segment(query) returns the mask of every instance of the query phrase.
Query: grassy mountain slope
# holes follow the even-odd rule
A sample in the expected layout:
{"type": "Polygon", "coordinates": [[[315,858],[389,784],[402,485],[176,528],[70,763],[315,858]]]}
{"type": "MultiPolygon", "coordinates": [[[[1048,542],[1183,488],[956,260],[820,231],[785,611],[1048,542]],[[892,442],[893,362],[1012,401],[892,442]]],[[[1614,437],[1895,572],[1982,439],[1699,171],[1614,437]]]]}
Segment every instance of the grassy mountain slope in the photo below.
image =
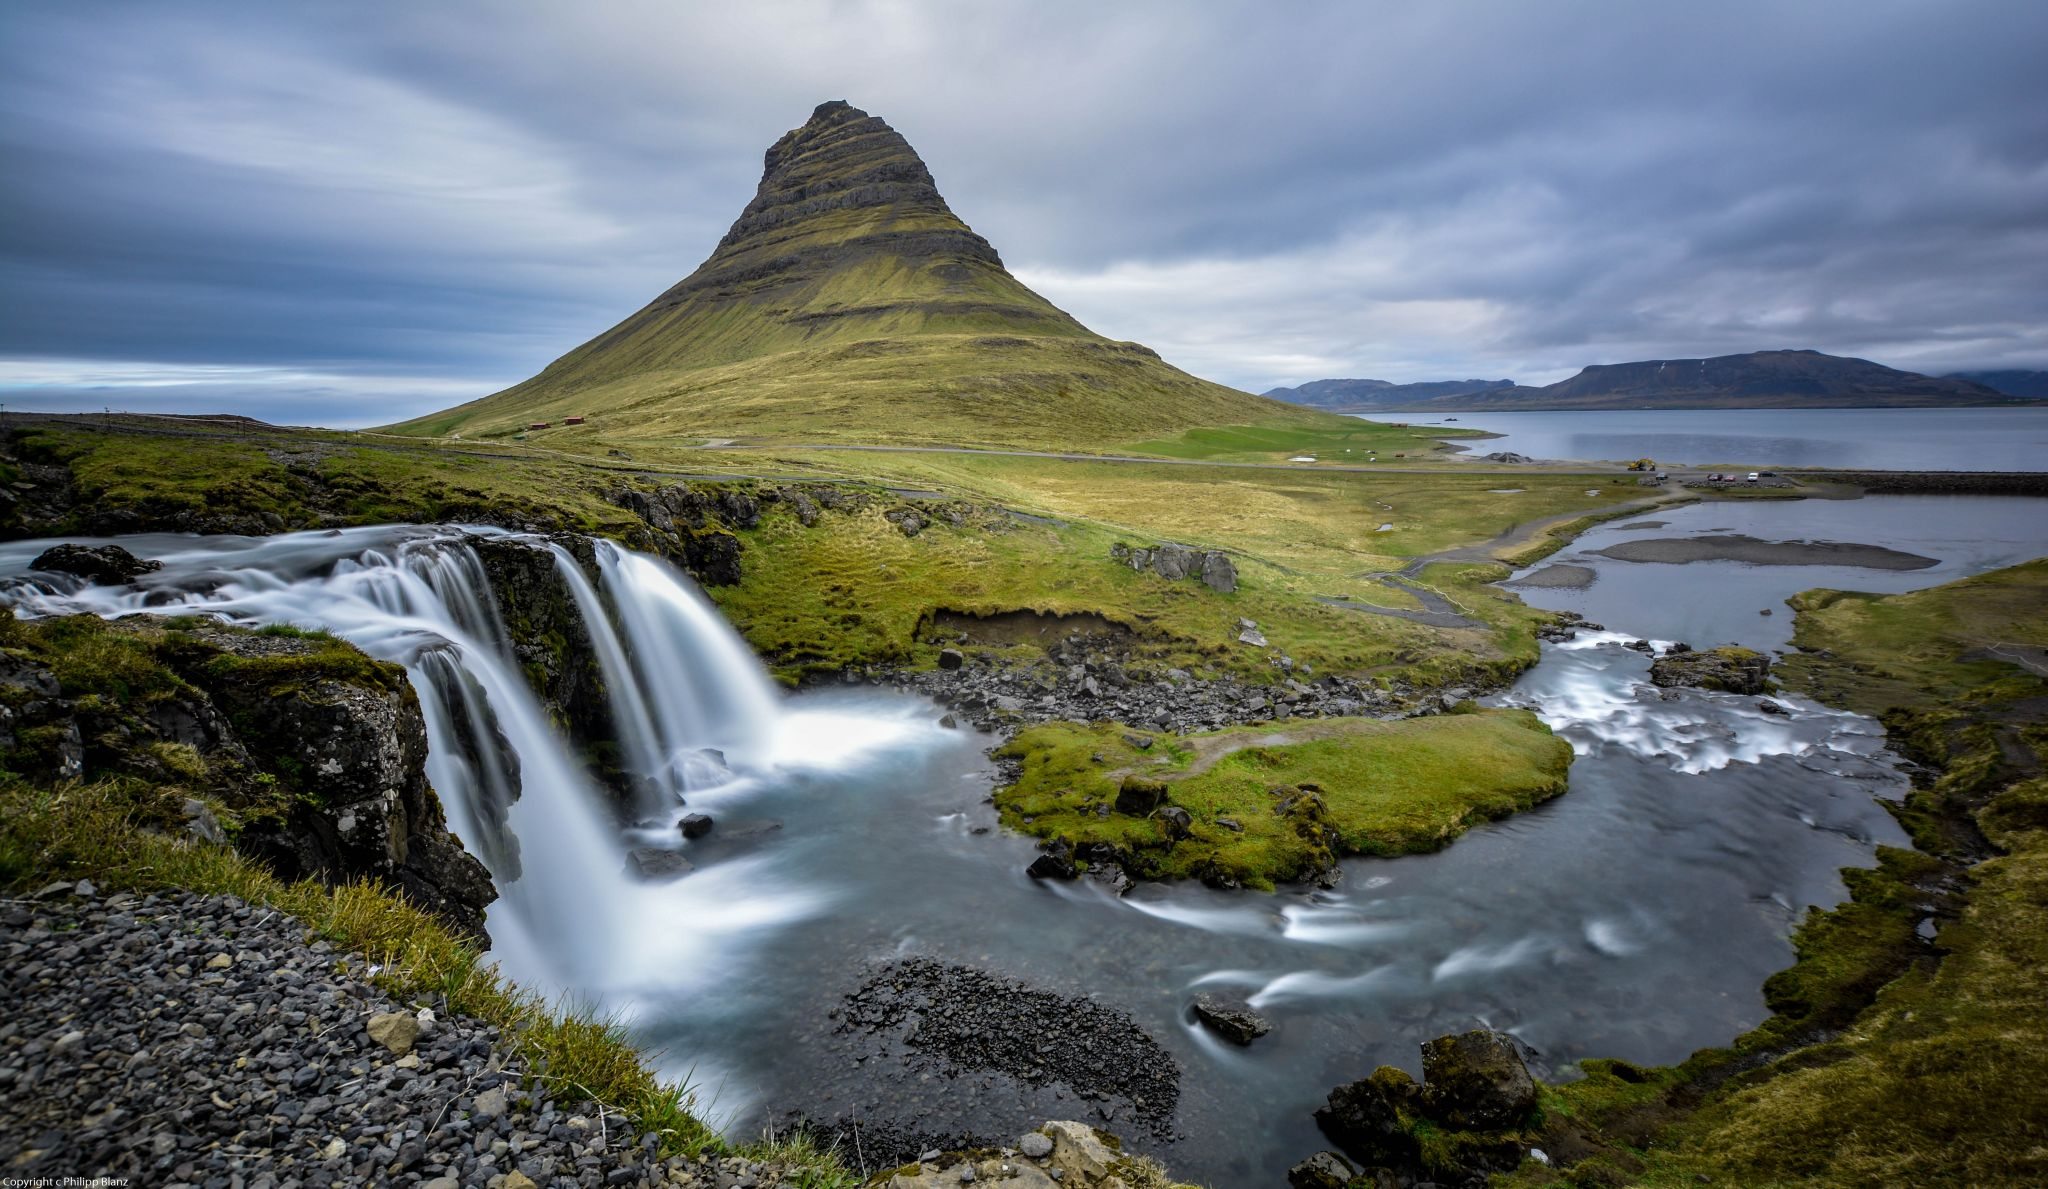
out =
{"type": "Polygon", "coordinates": [[[1195,425],[1313,420],[1317,415],[1201,380],[1168,366],[1149,348],[1096,335],[1012,277],[993,248],[950,211],[925,166],[903,137],[879,119],[836,101],[771,146],[758,192],[703,266],[646,306],[520,385],[469,404],[392,427],[406,433],[492,437],[523,432],[528,423],[585,415],[592,425],[538,431],[555,439],[589,433],[675,436],[1099,446],[1195,425]]]}

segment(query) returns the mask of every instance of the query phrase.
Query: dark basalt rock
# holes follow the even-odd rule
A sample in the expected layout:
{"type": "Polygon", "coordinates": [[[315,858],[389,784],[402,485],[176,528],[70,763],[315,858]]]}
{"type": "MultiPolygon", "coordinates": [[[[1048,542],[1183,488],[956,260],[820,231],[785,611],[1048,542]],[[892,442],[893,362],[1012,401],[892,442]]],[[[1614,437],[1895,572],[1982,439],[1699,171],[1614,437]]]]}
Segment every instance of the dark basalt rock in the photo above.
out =
{"type": "Polygon", "coordinates": [[[1242,1047],[1271,1031],[1271,1023],[1242,1000],[1204,993],[1196,996],[1189,1009],[1198,1021],[1223,1038],[1242,1047]]]}
{"type": "Polygon", "coordinates": [[[1178,806],[1168,806],[1159,810],[1156,815],[1160,823],[1162,831],[1168,839],[1177,841],[1190,837],[1192,830],[1192,817],[1186,809],[1178,806]]]}
{"type": "Polygon", "coordinates": [[[679,831],[685,839],[697,839],[707,835],[713,830],[714,820],[708,815],[697,813],[683,815],[678,824],[679,831]]]}
{"type": "Polygon", "coordinates": [[[1699,651],[1672,652],[1656,658],[1652,663],[1649,680],[1661,687],[1687,687],[1749,695],[1763,694],[1768,691],[1771,662],[1769,656],[1748,649],[1731,646],[1699,651]]]}
{"type": "MultiPolygon", "coordinates": [[[[209,623],[166,632],[166,620],[142,615],[95,629],[130,640],[138,663],[159,663],[172,690],[145,707],[79,697],[30,655],[9,655],[0,672],[0,694],[19,689],[32,699],[11,699],[0,750],[7,767],[30,778],[86,779],[124,775],[160,786],[181,785],[202,796],[173,799],[154,816],[141,810],[140,824],[210,844],[225,842],[287,879],[310,878],[337,884],[366,879],[386,885],[464,932],[484,940],[483,909],[497,897],[488,872],[447,829],[441,803],[425,776],[426,731],[418,700],[400,667],[377,662],[330,638],[261,634],[209,623]],[[207,801],[234,811],[235,830],[225,830],[207,801]]],[[[36,624],[11,625],[20,654],[39,648],[36,624]]]]}
{"type": "Polygon", "coordinates": [[[1422,1045],[1424,1084],[1421,1102],[1424,1113],[1441,1125],[1470,1130],[1496,1130],[1519,1126],[1536,1106],[1536,1088],[1516,1041],[1506,1034],[1488,1030],[1474,1030],[1463,1034],[1437,1038],[1422,1045]]]}
{"type": "Polygon", "coordinates": [[[1404,1117],[1412,1115],[1420,1089],[1408,1075],[1397,1067],[1383,1066],[1368,1078],[1331,1090],[1325,1105],[1313,1113],[1319,1128],[1346,1153],[1369,1167],[1403,1169],[1415,1166],[1419,1160],[1419,1145],[1404,1117]]]}
{"type": "Polygon", "coordinates": [[[162,564],[155,560],[139,558],[119,545],[89,546],[67,543],[57,545],[38,555],[30,564],[31,571],[70,573],[101,585],[120,585],[128,583],[143,574],[161,570],[162,564]]]}
{"type": "Polygon", "coordinates": [[[1026,868],[1026,874],[1035,879],[1048,879],[1071,880],[1077,878],[1078,870],[1073,860],[1071,849],[1064,840],[1055,840],[1045,845],[1045,850],[1026,868]]]}
{"type": "Polygon", "coordinates": [[[1352,1181],[1356,1172],[1336,1153],[1320,1152],[1296,1165],[1287,1172],[1289,1189],[1345,1189],[1352,1181]]]}

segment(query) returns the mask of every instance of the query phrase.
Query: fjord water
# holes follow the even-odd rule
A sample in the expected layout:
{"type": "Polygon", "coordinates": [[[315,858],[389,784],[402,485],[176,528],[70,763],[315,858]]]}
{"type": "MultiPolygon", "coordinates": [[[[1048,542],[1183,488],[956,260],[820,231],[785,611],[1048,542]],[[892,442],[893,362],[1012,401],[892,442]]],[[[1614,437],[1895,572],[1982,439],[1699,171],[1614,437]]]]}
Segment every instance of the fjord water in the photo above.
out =
{"type": "MultiPolygon", "coordinates": [[[[1485,430],[1503,436],[1462,442],[1472,455],[1513,451],[1536,459],[1621,460],[1649,457],[1671,464],[1852,469],[1862,468],[1937,471],[2048,471],[2048,406],[2004,409],[1843,409],[1496,411],[1412,415],[1412,425],[1485,430]]],[[[1406,414],[1373,414],[1374,420],[1409,419],[1406,414]]]]}
{"type": "MultiPolygon", "coordinates": [[[[498,874],[504,898],[489,914],[500,961],[518,979],[624,1013],[673,1074],[692,1079],[712,1113],[742,1132],[795,1112],[1003,1137],[1051,1116],[1092,1119],[1165,1156],[1181,1177],[1220,1185],[1278,1183],[1287,1165],[1323,1145],[1309,1114],[1330,1088],[1388,1062],[1414,1069],[1419,1041],[1485,1022],[1533,1044],[1546,1073],[1593,1054],[1660,1063],[1729,1039],[1762,1018],[1761,981],[1791,960],[1787,934],[1804,907],[1840,899],[1839,867],[1869,862],[1873,845],[1904,841],[1875,798],[1903,790],[1872,722],[1786,697],[1791,716],[1766,716],[1753,699],[1688,691],[1669,702],[1643,688],[1649,658],[1621,646],[1630,636],[1779,645],[1790,613],[1755,613],[1810,585],[1921,586],[2048,552],[2048,528],[2019,501],[1894,496],[1846,503],[1709,504],[1659,515],[1662,536],[1727,528],[1769,538],[1834,537],[1924,552],[1942,565],[1911,573],[1707,564],[1659,567],[1587,556],[1598,577],[1586,591],[1530,591],[1532,600],[1585,607],[1611,629],[1556,647],[1500,701],[1532,706],[1578,750],[1569,794],[1535,811],[1478,829],[1437,855],[1348,862],[1338,890],[1227,894],[1195,886],[1144,886],[1120,901],[1092,884],[1042,885],[1022,875],[1032,845],[995,827],[986,736],[942,729],[929,701],[863,689],[783,697],[688,582],[653,559],[601,545],[599,579],[574,597],[610,612],[595,641],[627,752],[663,808],[624,834],[517,674],[475,556],[454,529],[371,529],[265,538],[138,537],[121,543],[167,566],[127,592],[40,576],[5,593],[29,613],[205,610],[259,621],[325,626],[409,668],[430,722],[431,774],[458,831],[498,874]],[[870,1059],[831,1013],[879,962],[914,954],[997,972],[1127,1011],[1183,1068],[1176,1139],[1139,1128],[1128,1105],[973,1071],[951,1079],[870,1059]],[[1189,1024],[1186,1003],[1205,987],[1245,994],[1276,1023],[1274,1033],[1240,1051],[1189,1024]],[[675,844],[676,795],[719,825],[685,850],[697,871],[668,885],[624,876],[626,845],[675,844]]],[[[0,545],[0,575],[19,575],[44,542],[0,545]]]]}

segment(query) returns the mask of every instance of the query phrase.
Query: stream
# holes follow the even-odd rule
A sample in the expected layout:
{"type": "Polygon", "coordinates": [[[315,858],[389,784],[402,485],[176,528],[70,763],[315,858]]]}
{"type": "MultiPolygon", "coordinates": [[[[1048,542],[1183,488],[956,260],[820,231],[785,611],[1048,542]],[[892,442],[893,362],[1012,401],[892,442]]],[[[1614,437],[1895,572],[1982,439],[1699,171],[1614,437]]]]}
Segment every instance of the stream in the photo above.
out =
{"type": "Polygon", "coordinates": [[[622,1014],[670,1075],[687,1079],[711,1119],[742,1135],[795,1115],[1007,1140],[1048,1117],[1092,1120],[1165,1159],[1178,1177],[1219,1186],[1280,1184],[1288,1165],[1325,1146],[1309,1114],[1331,1088],[1388,1063],[1417,1071],[1420,1041],[1483,1024],[1512,1031],[1536,1050],[1539,1073],[1562,1078],[1587,1055],[1661,1064],[1728,1040],[1763,1019],[1762,981],[1792,960],[1788,934],[1805,909],[1841,899],[1840,867],[1870,864],[1874,846],[1906,842],[1880,802],[1906,789],[1873,721],[1775,694],[1790,715],[1767,715],[1753,698],[1685,690],[1668,702],[1647,686],[1648,656],[1621,646],[1634,638],[1784,649],[1792,623],[1785,596],[1818,585],[1889,591],[1924,587],[2048,553],[2048,521],[2024,498],[1897,496],[1839,502],[1700,503],[1594,529],[1553,559],[1594,571],[1587,587],[1521,590],[1532,604],[1577,611],[1609,628],[1545,647],[1539,664],[1493,702],[1535,708],[1578,752],[1565,797],[1470,833],[1437,855],[1347,861],[1337,890],[1265,894],[1148,884],[1119,899],[1094,883],[1043,884],[1023,875],[1034,845],[995,826],[988,736],[942,728],[931,702],[863,688],[783,696],[708,601],[664,562],[600,543],[597,579],[563,573],[594,631],[624,755],[642,781],[645,820],[620,839],[597,789],[526,690],[463,532],[504,536],[500,530],[390,527],[260,538],[128,537],[118,543],[165,566],[127,589],[26,572],[48,540],[0,543],[0,597],[25,613],[198,613],[327,628],[408,669],[429,722],[431,775],[457,832],[494,872],[504,896],[488,914],[498,962],[518,982],[622,1014]],[[1179,1108],[1164,1132],[1137,1125],[1132,1102],[975,1069],[937,1076],[841,1029],[841,1002],[883,963],[912,955],[987,971],[1127,1012],[1181,1067],[1179,1108]],[[1722,533],[1880,544],[1938,560],[1915,571],[1612,560],[1592,552],[1625,539],[1722,533]],[[1247,1049],[1223,1044],[1188,1020],[1188,1001],[1205,987],[1249,997],[1275,1028],[1247,1049]],[[629,845],[680,846],[696,870],[671,883],[642,883],[621,864],[629,845]],[[673,824],[686,811],[715,817],[710,836],[682,844],[673,824]]]}

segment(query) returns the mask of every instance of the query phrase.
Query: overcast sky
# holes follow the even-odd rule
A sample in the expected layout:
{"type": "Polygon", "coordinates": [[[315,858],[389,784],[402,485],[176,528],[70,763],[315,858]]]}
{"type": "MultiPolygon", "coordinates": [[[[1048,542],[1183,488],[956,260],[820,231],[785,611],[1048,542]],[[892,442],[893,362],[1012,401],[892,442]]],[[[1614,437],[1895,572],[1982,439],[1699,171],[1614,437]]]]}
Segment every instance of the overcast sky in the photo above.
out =
{"type": "Polygon", "coordinates": [[[1934,373],[1968,367],[2048,367],[2048,4],[1862,0],[1833,3],[1115,3],[449,3],[10,2],[0,7],[0,395],[7,407],[235,411],[293,423],[372,424],[445,406],[521,380],[694,269],[753,192],[766,146],[823,100],[843,98],[893,123],[921,153],[956,212],[995,244],[1018,276],[1107,336],[1146,342],[1189,371],[1252,390],[1328,376],[1558,380],[1588,363],[1805,346],[1934,373]]]}

